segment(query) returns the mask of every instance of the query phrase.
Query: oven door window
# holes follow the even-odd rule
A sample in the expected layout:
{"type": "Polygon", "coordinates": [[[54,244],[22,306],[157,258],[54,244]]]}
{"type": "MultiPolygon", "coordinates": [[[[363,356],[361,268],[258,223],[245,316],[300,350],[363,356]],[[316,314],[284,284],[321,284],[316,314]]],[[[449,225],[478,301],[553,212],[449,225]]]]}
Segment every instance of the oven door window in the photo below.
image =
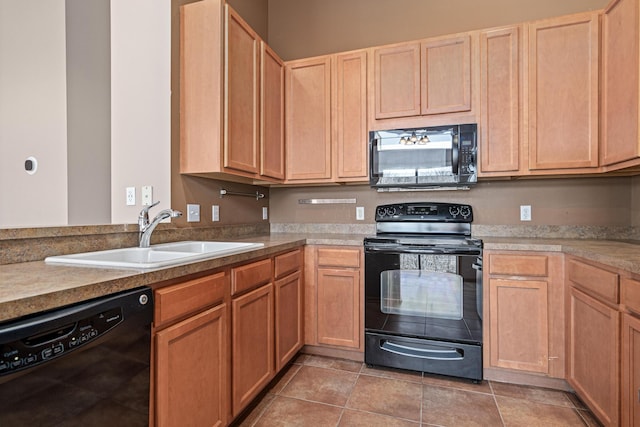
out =
{"type": "Polygon", "coordinates": [[[419,255],[403,254],[400,261],[401,269],[382,271],[380,275],[380,309],[382,313],[399,315],[418,316],[428,318],[459,320],[463,318],[463,277],[457,274],[457,268],[456,257],[443,255],[419,255]]]}

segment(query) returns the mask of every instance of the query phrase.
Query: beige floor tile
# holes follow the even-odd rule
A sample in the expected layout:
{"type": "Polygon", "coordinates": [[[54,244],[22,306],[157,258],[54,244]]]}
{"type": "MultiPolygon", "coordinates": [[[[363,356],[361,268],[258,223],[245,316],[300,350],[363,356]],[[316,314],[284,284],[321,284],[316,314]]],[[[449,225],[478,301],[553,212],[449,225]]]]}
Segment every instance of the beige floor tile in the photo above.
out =
{"type": "Polygon", "coordinates": [[[293,427],[297,426],[304,427],[333,427],[337,426],[342,412],[342,408],[324,404],[299,400],[280,396],[276,396],[275,398],[254,425],[254,427],[293,427]]]}
{"type": "Polygon", "coordinates": [[[575,408],[569,407],[564,407],[540,403],[527,400],[501,396],[496,396],[497,405],[504,421],[505,426],[550,427],[554,426],[563,427],[579,426],[583,427],[585,424],[575,408]]]}
{"type": "Polygon", "coordinates": [[[419,423],[392,417],[366,412],[345,409],[338,426],[341,427],[419,427],[419,423]]]}
{"type": "Polygon", "coordinates": [[[301,368],[301,365],[293,364],[288,367],[286,372],[282,376],[272,387],[269,391],[269,393],[279,394],[284,388],[301,368]]]}
{"type": "Polygon", "coordinates": [[[492,391],[488,381],[483,381],[476,385],[472,380],[429,374],[425,373],[421,382],[426,385],[431,385],[454,388],[488,394],[492,394],[492,391]]]}
{"type": "Polygon", "coordinates": [[[453,388],[424,385],[423,389],[422,422],[435,425],[444,426],[501,426],[502,422],[499,413],[492,395],[467,391],[453,388]]]}
{"type": "Polygon", "coordinates": [[[574,407],[574,405],[565,392],[563,391],[520,385],[496,382],[491,382],[491,386],[495,395],[522,399],[552,405],[570,407],[574,407]]]}
{"type": "Polygon", "coordinates": [[[349,360],[332,358],[320,356],[313,355],[309,355],[306,359],[304,363],[306,365],[334,369],[347,371],[357,373],[362,369],[363,363],[349,360]]]}
{"type": "Polygon", "coordinates": [[[284,396],[341,406],[344,406],[353,388],[357,378],[357,374],[348,372],[303,365],[279,394],[284,396]]]}
{"type": "Polygon", "coordinates": [[[296,364],[304,364],[305,360],[312,355],[310,355],[305,354],[301,353],[294,359],[293,363],[296,364]]]}
{"type": "Polygon", "coordinates": [[[250,412],[238,425],[238,427],[252,427],[272,401],[276,398],[274,394],[266,394],[260,401],[250,412]]]}
{"type": "Polygon", "coordinates": [[[347,408],[355,409],[416,421],[420,421],[420,413],[421,385],[417,383],[393,379],[382,378],[366,375],[360,375],[347,404],[347,408]]]}
{"type": "Polygon", "coordinates": [[[422,382],[422,374],[423,373],[419,372],[381,367],[370,367],[365,364],[362,368],[361,373],[362,374],[385,378],[399,379],[401,380],[415,382],[422,382]]]}

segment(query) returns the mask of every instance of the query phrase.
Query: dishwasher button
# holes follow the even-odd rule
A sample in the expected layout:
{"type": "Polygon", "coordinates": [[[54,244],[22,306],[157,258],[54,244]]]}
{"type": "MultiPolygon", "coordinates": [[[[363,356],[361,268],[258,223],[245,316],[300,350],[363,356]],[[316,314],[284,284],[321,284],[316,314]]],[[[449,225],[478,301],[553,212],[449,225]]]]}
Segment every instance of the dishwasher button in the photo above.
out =
{"type": "Polygon", "coordinates": [[[42,351],[41,353],[42,359],[47,359],[53,356],[53,349],[51,348],[47,348],[43,350],[42,351]]]}
{"type": "Polygon", "coordinates": [[[64,346],[63,344],[59,344],[53,347],[53,354],[56,355],[60,354],[60,353],[64,352],[64,346]]]}

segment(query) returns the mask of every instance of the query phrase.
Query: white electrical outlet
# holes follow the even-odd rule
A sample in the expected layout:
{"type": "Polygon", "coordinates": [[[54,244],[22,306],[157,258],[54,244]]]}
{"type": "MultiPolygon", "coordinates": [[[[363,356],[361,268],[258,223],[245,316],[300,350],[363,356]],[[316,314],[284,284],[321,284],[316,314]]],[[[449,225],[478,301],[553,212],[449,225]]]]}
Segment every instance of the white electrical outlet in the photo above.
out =
{"type": "Polygon", "coordinates": [[[356,220],[364,220],[365,218],[365,212],[364,207],[356,207],[356,220]]]}
{"type": "Polygon", "coordinates": [[[198,204],[187,204],[187,222],[200,222],[200,205],[198,204]]]}
{"type": "Polygon", "coordinates": [[[141,191],[141,202],[142,206],[149,206],[153,204],[153,191],[152,186],[142,186],[141,191]]]}
{"type": "Polygon", "coordinates": [[[134,187],[126,187],[126,205],[129,206],[135,206],[136,202],[136,188],[134,187]]]}
{"type": "Polygon", "coordinates": [[[268,218],[268,207],[263,207],[262,210],[262,218],[263,220],[267,220],[268,218]]]}
{"type": "Polygon", "coordinates": [[[532,217],[532,209],[530,205],[521,205],[520,208],[520,220],[523,221],[531,221],[532,217]]]}
{"type": "Polygon", "coordinates": [[[215,222],[219,221],[219,205],[212,205],[212,221],[215,222]]]}

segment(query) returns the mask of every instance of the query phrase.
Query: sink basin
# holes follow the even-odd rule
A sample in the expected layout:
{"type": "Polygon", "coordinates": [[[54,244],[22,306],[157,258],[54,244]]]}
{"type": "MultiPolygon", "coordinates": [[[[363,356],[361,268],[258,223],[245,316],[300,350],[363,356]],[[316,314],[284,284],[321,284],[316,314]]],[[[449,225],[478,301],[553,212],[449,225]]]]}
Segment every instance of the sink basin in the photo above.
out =
{"type": "Polygon", "coordinates": [[[177,242],[158,245],[153,246],[153,250],[160,251],[186,252],[193,253],[206,253],[230,251],[235,251],[265,246],[261,243],[229,242],[201,241],[185,241],[183,242],[177,242]]]}
{"type": "Polygon", "coordinates": [[[148,248],[140,248],[136,247],[47,257],[45,263],[109,267],[120,268],[132,268],[143,269],[164,267],[232,254],[265,246],[263,243],[231,242],[196,241],[186,241],[165,244],[153,245],[148,248]]]}

